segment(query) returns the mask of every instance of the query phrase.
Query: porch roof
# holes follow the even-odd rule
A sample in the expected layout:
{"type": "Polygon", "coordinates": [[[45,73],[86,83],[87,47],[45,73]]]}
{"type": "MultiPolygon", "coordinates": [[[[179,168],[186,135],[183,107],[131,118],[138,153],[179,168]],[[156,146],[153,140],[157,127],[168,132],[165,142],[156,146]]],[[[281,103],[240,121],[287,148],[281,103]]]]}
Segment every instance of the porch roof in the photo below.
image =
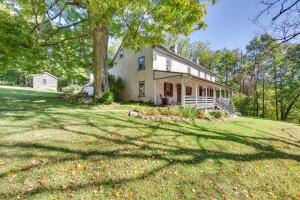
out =
{"type": "Polygon", "coordinates": [[[153,76],[154,80],[169,78],[176,77],[188,77],[200,80],[211,84],[219,86],[225,88],[233,90],[235,90],[235,89],[229,86],[223,85],[223,84],[211,81],[198,77],[188,73],[178,72],[164,71],[158,70],[154,70],[153,72],[153,76]]]}

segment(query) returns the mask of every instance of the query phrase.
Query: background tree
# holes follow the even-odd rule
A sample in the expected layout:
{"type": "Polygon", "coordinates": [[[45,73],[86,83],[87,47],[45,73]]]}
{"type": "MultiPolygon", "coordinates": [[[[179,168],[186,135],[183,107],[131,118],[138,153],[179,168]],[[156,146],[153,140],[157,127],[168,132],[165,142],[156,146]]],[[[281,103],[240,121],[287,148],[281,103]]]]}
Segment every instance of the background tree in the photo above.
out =
{"type": "Polygon", "coordinates": [[[68,40],[80,38],[91,35],[93,53],[92,51],[93,62],[94,84],[95,91],[94,96],[98,100],[101,96],[101,90],[108,89],[103,80],[104,70],[107,69],[107,63],[108,41],[109,37],[124,37],[124,45],[136,49],[142,46],[162,43],[164,33],[168,32],[174,35],[179,34],[189,35],[193,30],[197,30],[206,26],[202,19],[206,12],[204,2],[186,0],[166,1],[137,0],[129,1],[109,0],[63,1],[50,0],[48,1],[33,1],[29,4],[23,0],[19,0],[11,4],[16,12],[29,18],[34,24],[34,28],[36,40],[40,42],[42,46],[48,46],[62,43],[68,40]],[[70,33],[65,30],[72,30],[70,33]],[[61,34],[65,35],[62,39],[61,34]]]}
{"type": "Polygon", "coordinates": [[[259,25],[265,27],[262,29],[266,30],[266,24],[261,24],[260,19],[267,16],[271,16],[271,20],[269,24],[268,23],[269,29],[269,34],[273,36],[277,40],[281,43],[285,43],[292,40],[299,41],[300,31],[300,0],[260,0],[259,3],[260,10],[254,20],[255,23],[259,25]]]}

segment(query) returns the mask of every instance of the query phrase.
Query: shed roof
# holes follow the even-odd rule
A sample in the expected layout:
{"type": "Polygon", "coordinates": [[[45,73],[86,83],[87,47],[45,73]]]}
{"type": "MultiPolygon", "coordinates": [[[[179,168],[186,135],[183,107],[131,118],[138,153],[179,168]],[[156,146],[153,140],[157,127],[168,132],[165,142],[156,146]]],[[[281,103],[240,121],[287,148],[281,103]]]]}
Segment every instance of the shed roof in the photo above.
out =
{"type": "Polygon", "coordinates": [[[40,72],[42,73],[32,75],[32,77],[34,77],[40,75],[46,74],[56,79],[59,79],[57,77],[47,72],[40,72]]]}

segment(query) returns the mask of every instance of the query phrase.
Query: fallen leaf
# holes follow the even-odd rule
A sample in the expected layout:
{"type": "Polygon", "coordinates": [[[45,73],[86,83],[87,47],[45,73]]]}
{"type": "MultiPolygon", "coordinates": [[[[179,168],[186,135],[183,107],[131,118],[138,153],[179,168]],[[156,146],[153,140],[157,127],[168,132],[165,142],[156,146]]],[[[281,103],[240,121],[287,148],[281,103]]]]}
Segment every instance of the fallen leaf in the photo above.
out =
{"type": "Polygon", "coordinates": [[[6,177],[11,177],[15,174],[12,172],[8,172],[7,174],[6,172],[6,177]]]}

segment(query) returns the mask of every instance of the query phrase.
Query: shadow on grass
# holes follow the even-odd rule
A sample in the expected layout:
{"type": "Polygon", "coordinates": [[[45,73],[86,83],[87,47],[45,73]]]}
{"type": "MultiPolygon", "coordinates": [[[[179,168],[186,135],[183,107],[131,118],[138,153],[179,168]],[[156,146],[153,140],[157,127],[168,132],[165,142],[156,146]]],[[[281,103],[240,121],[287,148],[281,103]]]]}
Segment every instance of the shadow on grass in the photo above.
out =
{"type": "MultiPolygon", "coordinates": [[[[66,102],[60,97],[61,93],[50,91],[45,91],[30,89],[23,89],[11,87],[0,87],[0,112],[8,112],[31,111],[44,111],[48,109],[55,108],[71,108],[75,106],[70,103],[66,102]]],[[[75,105],[79,108],[89,108],[89,105],[75,105]]]]}
{"type": "MultiPolygon", "coordinates": [[[[140,175],[126,178],[120,178],[116,180],[96,181],[91,181],[88,183],[80,183],[69,185],[66,187],[52,187],[39,186],[29,191],[25,191],[6,193],[0,194],[8,198],[15,198],[18,196],[29,197],[33,195],[48,192],[75,190],[81,189],[92,186],[105,185],[111,186],[124,184],[150,177],[162,170],[178,164],[191,165],[198,164],[208,159],[219,160],[227,160],[243,162],[262,160],[279,159],[300,161],[300,155],[288,153],[277,149],[269,143],[267,144],[262,142],[278,142],[290,145],[296,148],[300,148],[297,142],[285,138],[267,137],[263,137],[244,135],[239,134],[229,131],[222,131],[211,128],[207,128],[203,127],[198,124],[183,122],[170,122],[156,121],[152,122],[128,117],[121,114],[102,113],[92,114],[82,113],[78,114],[63,112],[65,113],[38,112],[40,113],[33,113],[29,118],[37,118],[39,126],[34,127],[35,131],[42,131],[49,128],[59,131],[63,131],[67,134],[73,134],[96,139],[94,147],[101,147],[102,143],[114,144],[118,149],[111,150],[89,149],[84,150],[67,144],[54,143],[48,144],[37,142],[24,142],[4,143],[0,141],[0,148],[13,150],[18,149],[20,153],[16,153],[12,155],[0,154],[0,158],[5,158],[9,156],[13,156],[17,158],[40,158],[36,153],[38,151],[53,153],[58,151],[58,156],[45,156],[48,160],[46,166],[65,163],[63,162],[91,159],[112,159],[127,158],[139,160],[142,159],[152,159],[163,163],[150,170],[140,175]],[[233,143],[256,149],[256,153],[235,153],[218,150],[214,150],[205,148],[200,145],[195,148],[189,148],[182,145],[177,140],[182,137],[187,137],[196,141],[203,140],[221,141],[233,143]],[[78,126],[84,126],[91,127],[97,131],[86,132],[76,128],[78,126]],[[122,130],[136,130],[139,134],[122,133],[122,130]],[[168,137],[172,138],[171,142],[160,139],[163,137],[168,137]]],[[[10,172],[17,173],[25,173],[29,170],[40,167],[46,163],[25,166],[21,168],[9,170],[0,174],[0,178],[5,178],[5,175],[10,172]]],[[[24,134],[27,132],[11,131],[7,131],[5,135],[24,134]]],[[[23,125],[18,128],[27,128],[29,133],[33,127],[23,125]]],[[[251,131],[251,127],[244,126],[244,127],[251,131]]],[[[264,134],[268,134],[268,132],[260,131],[264,134]]],[[[13,125],[16,129],[19,125],[13,125]]]]}

